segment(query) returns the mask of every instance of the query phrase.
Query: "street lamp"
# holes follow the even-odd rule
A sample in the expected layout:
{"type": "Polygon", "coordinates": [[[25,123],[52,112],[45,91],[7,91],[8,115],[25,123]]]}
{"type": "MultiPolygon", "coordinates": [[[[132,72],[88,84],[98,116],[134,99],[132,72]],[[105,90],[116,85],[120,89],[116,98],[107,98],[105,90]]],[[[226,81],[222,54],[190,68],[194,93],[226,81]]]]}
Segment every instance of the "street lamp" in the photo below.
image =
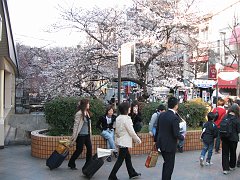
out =
{"type": "Polygon", "coordinates": [[[0,14],[0,42],[2,38],[2,18],[0,14]]]}
{"type": "Polygon", "coordinates": [[[218,96],[218,74],[220,69],[223,69],[224,65],[223,67],[220,63],[216,63],[215,65],[216,73],[216,106],[217,108],[218,96]]]}

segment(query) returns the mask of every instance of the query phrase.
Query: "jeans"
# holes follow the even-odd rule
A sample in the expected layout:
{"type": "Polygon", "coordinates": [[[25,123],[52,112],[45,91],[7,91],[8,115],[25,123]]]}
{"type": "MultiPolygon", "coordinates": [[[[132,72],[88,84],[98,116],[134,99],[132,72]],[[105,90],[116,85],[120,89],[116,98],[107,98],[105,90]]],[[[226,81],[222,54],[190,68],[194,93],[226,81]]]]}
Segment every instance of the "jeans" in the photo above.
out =
{"type": "Polygon", "coordinates": [[[101,136],[105,138],[107,141],[107,148],[110,149],[116,149],[116,148],[114,140],[114,130],[111,130],[107,129],[109,130],[104,130],[102,131],[101,136]]]}
{"type": "Polygon", "coordinates": [[[220,149],[220,137],[219,128],[217,131],[217,136],[215,142],[215,152],[218,152],[220,149]]]}
{"type": "Polygon", "coordinates": [[[230,168],[235,168],[236,164],[237,157],[236,153],[237,145],[238,142],[230,141],[228,139],[222,138],[222,165],[223,171],[228,171],[230,166],[230,168]]]}
{"type": "Polygon", "coordinates": [[[208,150],[208,153],[206,161],[209,162],[210,162],[212,155],[213,148],[214,144],[214,142],[213,142],[209,144],[208,144],[204,142],[203,141],[204,146],[201,153],[201,158],[205,159],[203,158],[205,158],[205,154],[206,154],[208,150]]]}
{"type": "Polygon", "coordinates": [[[68,164],[69,167],[74,168],[76,167],[75,161],[79,156],[82,153],[83,149],[83,145],[85,145],[87,150],[86,153],[86,161],[87,163],[90,159],[91,161],[92,155],[92,146],[91,142],[90,135],[86,135],[82,136],[78,136],[76,140],[76,149],[72,156],[71,157],[68,164]]]}
{"type": "Polygon", "coordinates": [[[132,165],[131,156],[127,147],[125,148],[119,148],[119,155],[117,160],[109,176],[109,179],[117,179],[117,176],[116,175],[119,169],[122,165],[123,161],[125,160],[126,165],[128,173],[128,174],[130,178],[136,175],[137,173],[133,167],[132,165]]]}

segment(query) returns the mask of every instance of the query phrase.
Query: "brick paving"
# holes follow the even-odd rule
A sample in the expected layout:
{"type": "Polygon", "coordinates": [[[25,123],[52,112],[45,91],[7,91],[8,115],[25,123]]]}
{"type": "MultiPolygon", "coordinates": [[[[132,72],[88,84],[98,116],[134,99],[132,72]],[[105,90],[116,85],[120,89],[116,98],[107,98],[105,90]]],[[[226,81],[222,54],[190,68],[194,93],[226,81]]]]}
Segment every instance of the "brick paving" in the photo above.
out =
{"type": "MultiPolygon", "coordinates": [[[[81,172],[81,168],[85,160],[81,159],[76,161],[77,167],[80,169],[74,171],[67,168],[67,161],[63,162],[62,166],[57,169],[51,171],[45,166],[46,160],[44,159],[35,158],[31,156],[31,147],[28,145],[12,145],[6,147],[0,151],[0,179],[3,180],[67,180],[75,180],[77,179],[82,180],[86,179],[81,172]]],[[[213,154],[212,161],[215,164],[208,166],[200,167],[198,157],[199,159],[200,151],[187,151],[183,153],[177,153],[175,167],[172,178],[174,180],[226,180],[224,179],[239,180],[240,178],[240,168],[238,168],[229,175],[223,175],[221,167],[221,154],[213,154]]],[[[160,180],[161,178],[162,164],[163,160],[161,156],[159,157],[157,167],[147,169],[144,165],[147,155],[145,154],[143,155],[136,155],[132,156],[133,166],[137,171],[142,173],[142,177],[138,179],[147,180],[160,180]]],[[[105,162],[103,166],[95,175],[92,179],[95,180],[106,180],[113,166],[115,160],[112,162],[105,162]]],[[[126,168],[124,164],[119,171],[117,175],[120,180],[127,180],[128,178],[126,168]]],[[[240,150],[240,143],[238,146],[238,153],[240,150]]]]}

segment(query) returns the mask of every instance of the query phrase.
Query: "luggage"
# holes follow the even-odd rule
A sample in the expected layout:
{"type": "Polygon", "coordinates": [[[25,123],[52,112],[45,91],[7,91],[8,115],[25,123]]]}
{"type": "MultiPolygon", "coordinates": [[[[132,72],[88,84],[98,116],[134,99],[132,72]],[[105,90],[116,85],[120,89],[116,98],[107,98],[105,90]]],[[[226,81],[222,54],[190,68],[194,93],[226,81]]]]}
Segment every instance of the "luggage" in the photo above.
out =
{"type": "Polygon", "coordinates": [[[82,169],[82,173],[88,178],[90,178],[101,168],[104,163],[104,162],[103,158],[99,158],[98,159],[97,154],[95,154],[90,161],[86,162],[82,169]]]}
{"type": "Polygon", "coordinates": [[[65,152],[61,154],[59,153],[55,150],[50,156],[47,160],[46,163],[46,167],[47,165],[50,169],[51,170],[59,167],[63,162],[68,155],[69,154],[69,150],[66,150],[65,152]]]}

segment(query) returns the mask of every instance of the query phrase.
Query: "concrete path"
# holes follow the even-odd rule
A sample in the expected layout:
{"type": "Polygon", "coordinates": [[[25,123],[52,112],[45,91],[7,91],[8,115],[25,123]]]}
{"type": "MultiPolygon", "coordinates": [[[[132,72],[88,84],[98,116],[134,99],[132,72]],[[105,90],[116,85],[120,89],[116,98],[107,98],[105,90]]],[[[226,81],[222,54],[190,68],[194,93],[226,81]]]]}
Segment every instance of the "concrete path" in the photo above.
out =
{"type": "MultiPolygon", "coordinates": [[[[31,156],[31,147],[23,145],[11,145],[13,146],[8,146],[4,149],[0,150],[0,179],[3,180],[82,180],[86,179],[81,172],[81,168],[85,160],[81,159],[77,160],[77,167],[80,169],[74,171],[67,168],[67,161],[63,162],[62,166],[57,169],[51,171],[45,166],[46,160],[42,159],[35,158],[31,156]]],[[[177,153],[175,167],[172,178],[174,180],[225,180],[229,179],[234,180],[240,180],[240,168],[238,168],[229,175],[223,175],[221,165],[221,154],[213,154],[212,162],[215,163],[210,166],[200,167],[198,158],[199,160],[200,151],[189,151],[182,153],[177,153]]],[[[159,158],[158,163],[156,167],[147,169],[144,165],[147,155],[140,155],[136,156],[132,156],[133,165],[136,171],[143,173],[140,179],[145,180],[160,180],[161,178],[162,164],[163,160],[161,156],[159,158]]],[[[95,175],[92,179],[95,180],[106,180],[114,164],[115,158],[113,162],[105,162],[101,168],[95,175]]],[[[117,175],[120,180],[127,180],[128,178],[126,168],[124,163],[117,175]]],[[[240,144],[238,147],[238,153],[240,150],[240,144]]]]}

